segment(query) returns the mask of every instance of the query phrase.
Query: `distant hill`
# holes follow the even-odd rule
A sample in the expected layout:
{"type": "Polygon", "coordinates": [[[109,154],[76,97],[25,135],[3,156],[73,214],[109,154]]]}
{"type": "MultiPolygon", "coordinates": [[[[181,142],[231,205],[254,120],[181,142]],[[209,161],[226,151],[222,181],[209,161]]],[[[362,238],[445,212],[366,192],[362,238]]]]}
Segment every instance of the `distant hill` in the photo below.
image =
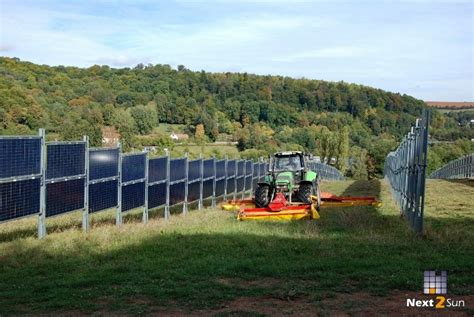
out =
{"type": "Polygon", "coordinates": [[[474,109],[474,102],[459,102],[439,101],[425,101],[427,105],[434,108],[443,109],[474,109]]]}

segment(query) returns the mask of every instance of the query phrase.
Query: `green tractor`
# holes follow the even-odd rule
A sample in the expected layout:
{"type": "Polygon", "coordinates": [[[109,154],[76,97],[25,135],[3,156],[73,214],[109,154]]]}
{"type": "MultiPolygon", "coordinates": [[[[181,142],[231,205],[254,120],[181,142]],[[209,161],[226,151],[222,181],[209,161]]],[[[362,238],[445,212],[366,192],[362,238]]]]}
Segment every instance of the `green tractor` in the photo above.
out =
{"type": "Polygon", "coordinates": [[[290,203],[295,200],[306,204],[311,204],[311,195],[317,195],[318,191],[318,177],[317,173],[309,168],[310,155],[299,151],[293,151],[289,152],[279,152],[274,154],[270,159],[269,170],[263,181],[259,183],[255,191],[255,203],[257,207],[267,207],[278,192],[284,193],[285,197],[290,203]]]}

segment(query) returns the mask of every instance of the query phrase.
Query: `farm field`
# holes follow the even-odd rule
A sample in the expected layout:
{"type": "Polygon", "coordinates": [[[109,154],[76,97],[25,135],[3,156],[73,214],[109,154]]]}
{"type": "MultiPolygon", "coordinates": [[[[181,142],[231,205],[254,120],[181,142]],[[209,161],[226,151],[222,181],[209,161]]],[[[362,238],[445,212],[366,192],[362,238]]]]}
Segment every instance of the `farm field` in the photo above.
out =
{"type": "Polygon", "coordinates": [[[232,213],[219,210],[191,211],[187,216],[175,215],[166,223],[158,212],[152,213],[148,225],[140,224],[140,214],[131,214],[125,217],[123,226],[115,227],[113,212],[93,215],[90,232],[85,234],[80,231],[80,214],[73,214],[48,220],[48,236],[42,241],[36,239],[36,219],[27,219],[0,225],[0,315],[52,313],[67,314],[145,314],[241,316],[289,315],[378,314],[427,312],[406,308],[406,298],[421,297],[423,271],[431,269],[448,270],[448,296],[466,300],[467,307],[454,311],[460,315],[472,315],[474,311],[474,192],[474,182],[428,180],[425,222],[425,236],[421,238],[415,236],[399,214],[390,197],[389,187],[383,180],[323,182],[323,190],[345,195],[375,195],[383,201],[382,208],[362,207],[323,209],[320,221],[287,223],[273,222],[237,222],[232,213]]]}

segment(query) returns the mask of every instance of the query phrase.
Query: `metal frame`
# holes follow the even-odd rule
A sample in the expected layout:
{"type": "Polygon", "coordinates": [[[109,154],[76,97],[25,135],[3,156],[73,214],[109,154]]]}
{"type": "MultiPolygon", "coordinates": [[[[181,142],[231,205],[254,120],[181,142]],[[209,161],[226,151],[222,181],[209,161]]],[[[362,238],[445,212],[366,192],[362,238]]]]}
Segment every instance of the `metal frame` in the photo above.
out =
{"type": "Polygon", "coordinates": [[[400,209],[401,215],[406,217],[412,228],[420,235],[423,231],[423,221],[425,194],[425,177],[428,149],[428,135],[430,115],[430,110],[424,110],[421,118],[416,119],[416,123],[395,151],[388,154],[385,163],[384,170],[384,174],[391,187],[394,198],[400,209]]]}
{"type": "Polygon", "coordinates": [[[430,174],[429,178],[434,179],[470,179],[474,178],[474,153],[469,154],[449,162],[444,165],[430,174]]]}

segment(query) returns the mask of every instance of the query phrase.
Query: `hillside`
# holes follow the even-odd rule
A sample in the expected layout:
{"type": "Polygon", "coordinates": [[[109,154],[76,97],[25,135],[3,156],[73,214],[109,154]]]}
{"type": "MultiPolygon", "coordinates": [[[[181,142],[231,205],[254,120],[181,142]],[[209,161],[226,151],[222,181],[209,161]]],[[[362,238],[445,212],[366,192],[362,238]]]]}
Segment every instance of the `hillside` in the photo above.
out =
{"type": "MultiPolygon", "coordinates": [[[[34,133],[38,127],[46,127],[48,132],[62,139],[76,139],[85,133],[90,136],[92,145],[100,145],[102,139],[101,126],[115,126],[122,136],[125,150],[151,144],[164,147],[173,146],[167,135],[154,134],[146,138],[137,138],[136,135],[147,135],[161,123],[184,125],[187,133],[192,136],[191,142],[200,144],[215,140],[222,134],[229,135],[238,145],[242,157],[253,158],[282,149],[302,149],[313,152],[326,160],[336,157],[336,166],[349,175],[364,178],[379,175],[386,154],[395,147],[425,106],[424,102],[409,96],[354,84],[273,76],[261,76],[244,73],[223,73],[193,72],[180,65],[176,70],[167,65],[138,65],[133,68],[117,69],[96,65],[89,68],[37,65],[14,58],[1,58],[0,65],[0,134],[21,134],[34,133]],[[361,162],[355,170],[346,164],[350,156],[353,162],[361,162]]],[[[446,116],[435,111],[431,133],[437,140],[454,140],[474,137],[472,129],[457,124],[455,118],[446,116]]],[[[461,152],[470,151],[470,145],[463,144],[459,146],[461,152]]],[[[443,157],[436,160],[436,167],[447,159],[443,157]]]]}

